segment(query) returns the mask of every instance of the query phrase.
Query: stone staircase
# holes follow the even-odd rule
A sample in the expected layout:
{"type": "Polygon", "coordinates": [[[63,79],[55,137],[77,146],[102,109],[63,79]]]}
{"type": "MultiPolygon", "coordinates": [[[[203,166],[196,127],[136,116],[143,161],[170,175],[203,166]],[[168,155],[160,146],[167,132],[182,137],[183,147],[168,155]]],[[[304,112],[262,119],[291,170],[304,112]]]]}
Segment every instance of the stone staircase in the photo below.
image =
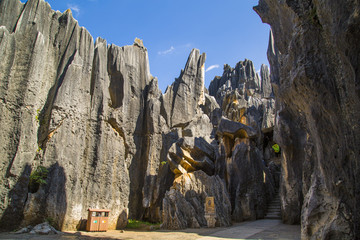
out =
{"type": "Polygon", "coordinates": [[[276,191],[275,196],[271,202],[269,203],[266,216],[265,215],[265,219],[281,219],[281,208],[280,197],[278,191],[277,193],[276,191]]]}

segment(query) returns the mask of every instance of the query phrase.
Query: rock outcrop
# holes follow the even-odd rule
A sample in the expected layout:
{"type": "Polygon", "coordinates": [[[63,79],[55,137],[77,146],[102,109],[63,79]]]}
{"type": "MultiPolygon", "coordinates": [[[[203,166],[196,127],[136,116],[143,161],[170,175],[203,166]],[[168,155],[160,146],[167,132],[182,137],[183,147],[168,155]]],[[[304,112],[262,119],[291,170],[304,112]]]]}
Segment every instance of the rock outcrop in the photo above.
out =
{"type": "Polygon", "coordinates": [[[228,92],[237,89],[239,94],[246,96],[252,96],[255,92],[258,93],[261,91],[261,81],[259,76],[256,72],[255,68],[253,64],[249,59],[245,59],[245,61],[241,61],[236,64],[235,68],[231,68],[229,65],[225,64],[224,67],[224,71],[222,77],[215,77],[213,81],[210,83],[209,90],[209,94],[216,98],[221,107],[223,103],[224,95],[228,92]]]}
{"type": "Polygon", "coordinates": [[[1,228],[7,229],[15,227],[20,224],[37,223],[46,218],[52,218],[59,229],[73,230],[82,225],[89,207],[111,209],[109,229],[124,226],[128,217],[140,218],[148,205],[144,199],[155,198],[141,192],[146,184],[154,189],[151,176],[156,175],[161,165],[158,150],[162,148],[163,134],[167,130],[164,118],[156,114],[161,112],[156,80],[150,75],[147,50],[137,38],[132,46],[118,47],[114,45],[107,45],[106,41],[98,38],[94,44],[92,36],[73,19],[70,9],[63,13],[52,11],[48,3],[41,0],[30,0],[25,4],[15,1],[1,1],[0,8],[1,15],[0,22],[0,53],[1,57],[0,70],[1,127],[5,129],[0,134],[1,145],[1,181],[0,185],[1,203],[1,228]],[[35,188],[28,189],[30,175],[38,165],[48,169],[46,183],[35,188]]]}
{"type": "Polygon", "coordinates": [[[263,218],[267,209],[267,204],[272,198],[278,185],[275,180],[280,173],[272,171],[266,166],[273,164],[277,165],[273,161],[275,157],[271,147],[273,143],[272,137],[273,133],[275,113],[275,102],[273,98],[272,89],[270,82],[270,74],[268,68],[264,65],[260,68],[261,79],[256,72],[253,64],[249,59],[238,63],[234,69],[227,65],[224,66],[224,72],[222,77],[215,77],[209,87],[209,93],[214,96],[221,107],[223,117],[220,120],[217,127],[218,153],[215,172],[225,179],[229,194],[232,207],[232,219],[235,221],[252,220],[263,218]]]}
{"type": "MultiPolygon", "coordinates": [[[[263,92],[260,79],[251,61],[239,62],[235,69],[225,66],[222,78],[216,77],[211,84],[209,93],[213,96],[201,92],[191,93],[192,89],[204,89],[202,76],[194,78],[191,82],[181,77],[191,69],[202,69],[201,58],[197,57],[193,64],[189,65],[189,60],[200,54],[192,52],[184,71],[171,87],[167,89],[163,99],[182,101],[189,96],[193,96],[188,101],[193,101],[193,110],[183,119],[175,125],[171,121],[173,131],[176,131],[181,138],[170,147],[168,154],[168,163],[175,176],[175,180],[172,187],[165,195],[163,202],[163,228],[176,229],[207,226],[204,208],[205,198],[214,195],[203,189],[223,189],[223,184],[226,188],[226,194],[222,194],[222,201],[215,195],[215,204],[221,203],[225,205],[217,206],[215,226],[227,226],[232,221],[254,220],[265,216],[267,205],[275,191],[275,181],[263,158],[262,147],[265,133],[271,136],[274,123],[274,111],[275,107],[268,68],[263,66],[262,70],[265,91],[263,92]],[[176,86],[181,84],[189,87],[185,90],[176,86]],[[221,181],[203,180],[215,177],[221,181]],[[218,216],[219,212],[226,213],[223,217],[218,216]],[[179,94],[172,93],[178,88],[179,94]],[[200,104],[197,99],[205,99],[200,104]],[[196,193],[192,194],[195,188],[196,193]],[[202,173],[200,178],[199,171],[202,173]]],[[[270,143],[268,139],[265,147],[268,149],[270,143]]],[[[173,111],[182,110],[182,108],[173,108],[173,111]]],[[[271,156],[267,161],[271,163],[271,156]]]]}
{"type": "Polygon", "coordinates": [[[179,77],[175,81],[166,91],[162,98],[165,115],[172,132],[176,133],[179,138],[168,150],[167,157],[167,162],[175,177],[173,185],[165,195],[162,204],[162,217],[163,223],[161,227],[171,229],[181,229],[189,227],[203,227],[207,226],[207,221],[205,217],[205,203],[206,197],[214,197],[216,208],[216,219],[215,226],[229,226],[231,223],[231,207],[228,193],[226,189],[224,180],[215,175],[215,164],[216,156],[214,143],[216,146],[214,127],[218,124],[218,120],[221,115],[218,105],[214,98],[210,96],[205,92],[204,80],[204,74],[205,54],[200,54],[199,50],[194,49],[190,54],[187,62],[179,77]]]}
{"type": "Polygon", "coordinates": [[[107,44],[106,40],[99,38],[95,41],[86,29],[79,26],[69,9],[63,13],[52,11],[50,5],[43,0],[30,0],[24,4],[17,0],[2,0],[0,4],[0,130],[0,175],[0,228],[11,230],[20,226],[36,225],[49,218],[59,230],[75,230],[84,228],[88,208],[110,208],[109,229],[124,228],[128,218],[149,220],[155,222],[163,221],[163,227],[175,229],[212,225],[219,226],[229,226],[232,219],[238,221],[263,217],[266,204],[271,198],[275,187],[273,174],[267,166],[273,159],[271,148],[274,119],[274,104],[268,69],[264,66],[261,70],[261,81],[250,60],[239,62],[234,70],[226,65],[223,77],[213,81],[209,95],[204,85],[204,67],[206,55],[196,49],[192,50],[185,66],[180,75],[163,95],[158,87],[158,80],[150,74],[147,50],[140,39],[135,39],[133,45],[121,47],[107,44]],[[205,212],[205,201],[207,197],[214,197],[215,210],[211,220],[205,212]]]}
{"type": "Polygon", "coordinates": [[[277,102],[277,126],[273,136],[282,148],[282,163],[281,198],[283,219],[288,223],[302,222],[302,239],[358,239],[360,235],[360,169],[359,165],[360,159],[360,111],[359,43],[360,33],[359,2],[351,0],[343,1],[330,0],[326,1],[304,1],[294,0],[290,1],[260,0],[256,10],[264,22],[269,23],[272,29],[269,46],[268,56],[271,67],[271,78],[277,102]]]}
{"type": "Polygon", "coordinates": [[[215,158],[215,151],[214,147],[210,144],[203,138],[192,138],[186,137],[182,138],[172,145],[168,153],[168,161],[170,165],[171,170],[178,176],[189,172],[193,172],[199,170],[203,171],[210,176],[214,174],[214,170],[215,168],[214,164],[215,158]]]}
{"type": "Polygon", "coordinates": [[[254,220],[265,217],[267,203],[273,196],[276,187],[270,171],[265,165],[262,153],[257,146],[256,141],[258,136],[256,131],[252,128],[241,123],[222,118],[219,124],[217,132],[218,139],[220,143],[219,148],[219,155],[217,159],[217,171],[220,176],[224,176],[230,197],[232,208],[232,219],[235,221],[254,220]]]}
{"type": "Polygon", "coordinates": [[[224,116],[231,120],[240,122],[251,126],[258,131],[262,130],[265,132],[272,131],[274,125],[275,105],[270,82],[270,75],[268,67],[263,64],[260,71],[261,79],[258,75],[255,70],[253,63],[249,60],[244,61],[240,61],[233,70],[229,65],[224,65],[224,72],[222,77],[215,77],[209,87],[209,94],[215,97],[221,108],[224,116]]]}
{"type": "Polygon", "coordinates": [[[177,229],[192,228],[207,227],[207,222],[205,216],[205,209],[204,205],[206,197],[214,197],[216,220],[215,226],[219,227],[231,225],[231,219],[230,215],[231,211],[231,205],[224,181],[218,176],[210,176],[200,170],[183,174],[174,180],[174,185],[166,194],[163,201],[163,207],[164,215],[162,227],[169,229],[177,229]]]}
{"type": "Polygon", "coordinates": [[[205,99],[204,92],[205,88],[204,84],[205,64],[206,54],[204,53],[200,55],[200,51],[197,49],[193,49],[188,59],[184,69],[172,85],[167,88],[163,96],[164,107],[166,114],[167,122],[170,127],[182,127],[188,124],[196,115],[200,113],[200,109],[199,106],[205,104],[205,99]]]}

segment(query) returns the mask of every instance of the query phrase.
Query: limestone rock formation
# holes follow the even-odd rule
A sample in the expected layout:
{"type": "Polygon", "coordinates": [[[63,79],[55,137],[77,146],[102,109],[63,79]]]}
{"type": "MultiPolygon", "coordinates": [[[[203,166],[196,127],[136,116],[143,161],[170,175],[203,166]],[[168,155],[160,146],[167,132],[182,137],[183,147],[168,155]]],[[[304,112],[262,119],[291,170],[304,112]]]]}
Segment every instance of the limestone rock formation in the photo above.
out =
{"type": "Polygon", "coordinates": [[[233,139],[237,138],[235,137],[248,138],[255,138],[257,135],[257,131],[251,127],[246,125],[239,122],[231,121],[230,120],[225,118],[226,117],[222,117],[218,127],[218,133],[221,133],[221,135],[225,135],[230,137],[233,139]]]}
{"type": "Polygon", "coordinates": [[[262,83],[261,88],[262,94],[262,98],[273,98],[273,90],[271,84],[270,74],[268,66],[262,63],[260,71],[261,79],[262,80],[261,83],[262,83]]]}
{"type": "Polygon", "coordinates": [[[275,102],[273,98],[272,89],[270,82],[270,74],[266,65],[261,66],[261,79],[256,72],[253,64],[249,59],[238,63],[234,69],[227,65],[224,66],[224,72],[222,77],[215,77],[209,87],[209,93],[214,96],[221,107],[223,117],[220,120],[217,127],[217,139],[219,143],[217,151],[217,157],[215,165],[215,172],[225,180],[230,197],[232,208],[232,219],[235,221],[252,220],[263,218],[266,213],[267,208],[267,204],[272,198],[278,185],[275,180],[278,179],[279,172],[269,170],[268,165],[275,164],[273,161],[275,157],[270,145],[273,144],[273,129],[275,122],[275,102]]]}
{"type": "Polygon", "coordinates": [[[331,0],[327,1],[306,1],[294,0],[290,1],[260,0],[256,10],[264,22],[269,23],[272,29],[269,45],[268,56],[271,67],[271,78],[277,102],[277,126],[274,133],[274,137],[284,151],[282,153],[282,163],[281,198],[283,218],[287,223],[301,222],[302,230],[302,239],[358,239],[360,235],[360,166],[360,127],[359,122],[360,116],[359,43],[360,33],[359,2],[354,0],[340,1],[331,0]]]}
{"type": "Polygon", "coordinates": [[[210,84],[209,89],[210,95],[214,96],[222,109],[223,115],[231,120],[240,122],[244,124],[252,126],[255,130],[272,131],[274,124],[275,106],[272,91],[272,87],[270,83],[270,74],[267,66],[262,65],[260,73],[261,73],[261,79],[258,75],[255,70],[253,63],[249,60],[240,61],[233,70],[229,65],[224,65],[224,72],[221,78],[216,76],[210,84]]]}
{"type": "Polygon", "coordinates": [[[30,0],[25,4],[15,1],[1,1],[0,6],[0,37],[1,72],[0,79],[0,122],[4,129],[0,134],[1,150],[1,178],[0,182],[1,208],[1,228],[10,229],[20,224],[38,223],[47,217],[52,218],[59,229],[73,230],[82,225],[89,207],[111,209],[109,229],[125,226],[128,216],[139,219],[143,213],[142,207],[143,197],[155,199],[142,192],[144,185],[148,185],[153,190],[153,181],[148,176],[156,175],[160,165],[160,156],[156,155],[163,145],[148,144],[150,138],[162,143],[163,139],[162,133],[167,131],[165,118],[157,115],[160,110],[156,82],[150,74],[147,51],[140,41],[136,40],[133,46],[118,47],[114,45],[107,45],[106,41],[98,38],[95,43],[89,33],[74,20],[70,10],[63,13],[52,11],[49,4],[41,0],[30,0]],[[48,169],[46,184],[35,187],[28,187],[30,175],[38,165],[48,169]],[[147,115],[147,108],[153,108],[147,115]]]}
{"type": "Polygon", "coordinates": [[[186,137],[182,138],[172,145],[168,153],[168,161],[172,170],[176,176],[199,170],[203,171],[210,176],[214,174],[215,149],[212,145],[208,143],[205,139],[201,138],[192,138],[186,137]]]}
{"type": "Polygon", "coordinates": [[[216,98],[220,106],[222,106],[223,102],[224,95],[229,91],[237,89],[240,94],[246,96],[252,96],[255,92],[258,93],[261,91],[261,86],[262,84],[260,78],[256,72],[255,68],[253,64],[250,60],[246,59],[245,60],[238,62],[235,68],[231,68],[229,65],[225,64],[224,67],[224,71],[222,77],[215,77],[213,81],[210,83],[209,90],[209,94],[216,98]]]}
{"type": "Polygon", "coordinates": [[[194,172],[183,174],[174,180],[174,185],[166,194],[163,201],[163,208],[164,214],[162,227],[168,229],[198,228],[207,226],[207,222],[205,218],[205,210],[204,205],[206,197],[214,197],[216,212],[216,221],[215,225],[218,227],[225,226],[229,226],[231,223],[230,219],[231,206],[225,184],[219,176],[210,176],[200,170],[194,172]]]}
{"type": "Polygon", "coordinates": [[[188,59],[184,69],[172,85],[167,88],[163,96],[164,107],[167,118],[167,122],[170,127],[180,127],[189,123],[197,114],[201,113],[199,106],[205,104],[204,87],[205,62],[206,56],[205,52],[200,55],[199,49],[193,49],[188,59]]]}
{"type": "Polygon", "coordinates": [[[224,173],[219,175],[224,176],[230,197],[232,208],[232,218],[234,221],[255,220],[264,217],[266,210],[267,203],[273,195],[276,187],[271,173],[264,163],[261,152],[256,145],[255,139],[258,133],[250,127],[237,122],[231,121],[225,118],[222,118],[217,131],[218,138],[220,141],[220,154],[216,162],[224,162],[224,164],[218,164],[218,168],[223,169],[224,173]]]}
{"type": "Polygon", "coordinates": [[[274,183],[272,174],[266,165],[272,160],[271,147],[275,105],[269,80],[269,70],[263,66],[260,79],[251,61],[247,60],[238,63],[234,69],[226,65],[223,77],[213,81],[209,95],[204,85],[204,72],[205,54],[196,49],[192,50],[185,66],[180,75],[163,95],[158,87],[158,80],[150,74],[147,50],[141,40],[136,38],[133,45],[121,47],[107,44],[106,40],[99,38],[95,41],[85,28],[79,26],[69,9],[63,13],[52,11],[50,5],[43,0],[29,0],[25,5],[17,0],[2,0],[0,4],[0,165],[0,228],[12,230],[20,226],[34,225],[43,222],[45,218],[52,219],[59,230],[73,230],[82,229],[86,222],[88,208],[110,208],[109,229],[124,228],[128,218],[149,220],[155,222],[163,221],[163,227],[168,228],[202,227],[207,225],[204,209],[205,197],[214,197],[216,209],[216,226],[229,226],[232,218],[238,221],[263,217],[266,203],[272,196],[274,183]]]}

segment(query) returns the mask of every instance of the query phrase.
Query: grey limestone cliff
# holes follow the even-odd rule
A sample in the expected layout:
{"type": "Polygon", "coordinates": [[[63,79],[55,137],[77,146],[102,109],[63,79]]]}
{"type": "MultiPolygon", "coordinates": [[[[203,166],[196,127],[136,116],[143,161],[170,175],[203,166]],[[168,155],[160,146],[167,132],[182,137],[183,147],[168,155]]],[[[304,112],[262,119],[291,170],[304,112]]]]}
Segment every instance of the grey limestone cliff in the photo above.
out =
{"type": "Polygon", "coordinates": [[[302,223],[302,239],[360,239],[360,187],[359,172],[360,130],[359,59],[360,19],[358,13],[360,9],[359,2],[354,0],[338,1],[334,0],[306,1],[293,0],[289,1],[261,0],[255,9],[261,17],[263,21],[271,25],[272,31],[270,38],[268,54],[272,74],[271,79],[277,101],[277,125],[273,136],[283,149],[282,158],[281,199],[283,220],[287,223],[302,223]]]}
{"type": "Polygon", "coordinates": [[[53,219],[58,230],[74,230],[83,229],[86,222],[88,208],[110,208],[109,229],[120,229],[126,225],[128,218],[148,220],[154,222],[163,221],[163,227],[176,229],[211,225],[228,227],[232,219],[237,221],[262,218],[276,186],[268,166],[274,156],[270,153],[274,120],[274,101],[267,67],[261,67],[261,78],[257,74],[251,61],[247,60],[238,63],[234,70],[226,65],[223,77],[213,81],[209,95],[204,85],[205,54],[196,49],[192,50],[183,70],[163,95],[159,89],[157,79],[150,74],[148,52],[140,39],[135,39],[133,45],[120,47],[109,43],[98,37],[95,42],[87,30],[79,26],[69,9],[63,13],[51,10],[50,5],[43,0],[30,0],[23,4],[17,0],[1,0],[0,5],[0,86],[0,228],[9,230],[24,225],[41,223],[45,219],[53,219]],[[205,197],[214,197],[217,221],[208,221],[205,215],[205,197]],[[39,168],[48,173],[43,175],[42,184],[33,180],[39,168]]]}
{"type": "Polygon", "coordinates": [[[33,223],[48,218],[54,219],[59,229],[74,229],[82,224],[87,215],[87,208],[111,208],[109,228],[125,226],[128,216],[136,218],[142,215],[144,174],[151,171],[148,163],[160,165],[159,157],[148,156],[148,132],[156,138],[160,136],[146,124],[146,109],[151,103],[149,87],[157,81],[150,75],[147,51],[140,40],[136,39],[133,46],[118,47],[114,45],[107,45],[106,41],[98,38],[94,44],[92,36],[73,19],[70,9],[63,13],[52,11],[48,3],[41,0],[30,0],[25,4],[15,1],[0,1],[1,24],[0,52],[1,57],[0,70],[0,89],[1,109],[0,119],[2,130],[0,134],[1,176],[0,190],[1,198],[1,227],[8,229],[20,224],[33,223]],[[47,184],[35,187],[28,187],[30,174],[38,165],[48,169],[47,184]]]}
{"type": "Polygon", "coordinates": [[[204,84],[205,64],[206,54],[204,53],[200,55],[200,51],[196,49],[193,49],[188,59],[184,69],[174,83],[166,89],[163,97],[165,112],[166,110],[168,124],[172,127],[183,126],[187,124],[198,114],[200,109],[199,106],[205,104],[204,88],[205,88],[204,84]]]}

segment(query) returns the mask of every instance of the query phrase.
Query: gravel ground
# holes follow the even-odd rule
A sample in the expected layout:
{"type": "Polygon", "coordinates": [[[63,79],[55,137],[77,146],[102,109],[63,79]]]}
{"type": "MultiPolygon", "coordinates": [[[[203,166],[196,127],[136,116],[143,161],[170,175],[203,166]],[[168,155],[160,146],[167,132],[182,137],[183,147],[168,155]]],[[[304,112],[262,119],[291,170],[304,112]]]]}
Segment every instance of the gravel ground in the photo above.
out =
{"type": "Polygon", "coordinates": [[[47,235],[22,234],[6,233],[0,233],[0,239],[17,240],[21,239],[28,240],[46,240],[59,239],[63,240],[67,239],[82,240],[105,240],[109,239],[136,240],[214,240],[247,239],[267,239],[300,240],[300,225],[288,225],[282,224],[280,220],[259,220],[250,222],[237,223],[230,227],[226,228],[211,228],[189,229],[178,231],[157,230],[153,231],[126,230],[122,231],[116,230],[110,230],[106,232],[64,232],[63,234],[47,235]]]}

